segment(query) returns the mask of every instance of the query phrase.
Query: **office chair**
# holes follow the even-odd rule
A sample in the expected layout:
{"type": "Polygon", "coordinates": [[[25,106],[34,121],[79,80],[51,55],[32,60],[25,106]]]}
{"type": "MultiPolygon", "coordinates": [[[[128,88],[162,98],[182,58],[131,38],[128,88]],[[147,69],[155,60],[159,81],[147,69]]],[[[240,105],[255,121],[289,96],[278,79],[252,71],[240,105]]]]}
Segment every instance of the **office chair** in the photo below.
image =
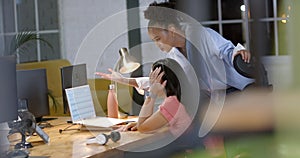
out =
{"type": "MultiPolygon", "coordinates": [[[[144,95],[140,94],[134,87],[133,89],[133,93],[132,97],[133,101],[133,108],[132,106],[133,113],[134,115],[138,115],[142,105],[143,105],[144,101],[144,95]]],[[[148,77],[151,70],[153,62],[148,62],[141,65],[138,69],[131,73],[130,77],[134,78],[137,77],[146,77],[144,76],[148,77]]]]}

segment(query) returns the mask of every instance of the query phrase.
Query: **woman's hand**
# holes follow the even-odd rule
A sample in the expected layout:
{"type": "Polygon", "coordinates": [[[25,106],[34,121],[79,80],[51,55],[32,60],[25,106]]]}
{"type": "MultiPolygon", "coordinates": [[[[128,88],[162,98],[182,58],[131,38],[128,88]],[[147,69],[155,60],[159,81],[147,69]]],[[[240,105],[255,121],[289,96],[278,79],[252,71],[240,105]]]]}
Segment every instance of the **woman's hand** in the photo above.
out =
{"type": "Polygon", "coordinates": [[[137,122],[131,122],[126,125],[124,125],[117,130],[123,132],[128,131],[136,131],[137,129],[137,122]]]}
{"type": "Polygon", "coordinates": [[[164,75],[164,72],[161,72],[160,74],[161,68],[162,67],[160,67],[156,68],[153,72],[152,70],[149,75],[150,86],[155,83],[161,83],[162,76],[164,75]]]}
{"type": "Polygon", "coordinates": [[[150,93],[155,94],[153,95],[160,96],[158,97],[164,96],[166,95],[165,90],[165,88],[167,81],[166,79],[162,84],[160,83],[155,83],[151,85],[150,89],[150,93]]]}
{"type": "Polygon", "coordinates": [[[245,62],[249,63],[251,58],[251,53],[249,51],[245,50],[241,50],[237,51],[237,53],[233,56],[239,55],[237,54],[241,54],[242,58],[244,61],[245,62]]]}
{"type": "Polygon", "coordinates": [[[159,67],[157,68],[153,71],[151,71],[149,75],[150,85],[150,92],[155,95],[157,96],[161,96],[165,95],[165,88],[167,81],[163,81],[165,82],[161,83],[162,82],[162,78],[164,74],[163,70],[161,73],[161,67],[159,67]]]}
{"type": "Polygon", "coordinates": [[[100,72],[95,72],[95,75],[97,75],[105,79],[115,81],[117,82],[122,80],[123,78],[123,76],[119,73],[115,71],[111,70],[113,69],[109,69],[107,70],[111,72],[111,74],[104,73],[100,72]]]}

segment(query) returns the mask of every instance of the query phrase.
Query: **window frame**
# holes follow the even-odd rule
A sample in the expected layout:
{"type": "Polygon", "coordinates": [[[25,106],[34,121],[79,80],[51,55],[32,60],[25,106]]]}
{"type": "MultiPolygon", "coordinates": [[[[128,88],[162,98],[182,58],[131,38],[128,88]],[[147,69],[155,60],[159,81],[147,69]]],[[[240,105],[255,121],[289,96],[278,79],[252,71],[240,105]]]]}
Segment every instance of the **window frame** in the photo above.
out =
{"type": "MultiPolygon", "coordinates": [[[[59,25],[57,29],[52,29],[40,30],[39,15],[40,17],[39,12],[38,3],[42,2],[43,1],[34,0],[34,8],[35,30],[30,32],[35,33],[36,33],[38,39],[41,35],[48,34],[60,34],[59,25]]],[[[14,22],[14,27],[15,27],[13,32],[1,32],[0,35],[4,37],[7,36],[13,36],[19,33],[22,30],[19,30],[18,25],[18,17],[17,4],[17,0],[13,0],[13,4],[14,22]]],[[[36,54],[37,58],[36,60],[38,61],[42,61],[41,50],[41,42],[40,40],[36,40],[36,46],[37,50],[36,54]]],[[[61,43],[58,49],[61,50],[61,43]]],[[[59,7],[57,7],[57,12],[59,9],[59,7]]],[[[26,62],[31,62],[29,61],[23,61],[26,62]]],[[[61,57],[61,52],[60,54],[60,59],[61,57]]]]}
{"type": "MultiPolygon", "coordinates": [[[[254,20],[248,18],[250,17],[248,15],[249,11],[249,0],[243,0],[243,2],[245,6],[245,19],[242,19],[243,17],[240,19],[236,19],[224,20],[222,18],[222,0],[217,0],[217,7],[218,15],[217,20],[212,20],[202,21],[201,24],[205,26],[208,25],[218,25],[219,30],[218,31],[222,36],[223,34],[223,24],[243,24],[245,25],[245,29],[243,33],[245,34],[245,38],[246,48],[250,48],[250,37],[249,32],[250,34],[249,28],[250,30],[250,23],[254,20]]],[[[273,16],[271,17],[265,18],[261,18],[260,21],[263,22],[273,22],[274,24],[274,45],[275,55],[270,55],[273,56],[281,56],[279,52],[279,44],[278,31],[279,33],[278,26],[278,22],[283,20],[287,20],[287,18],[279,17],[278,16],[277,10],[278,10],[277,0],[272,0],[273,4],[273,16]]]]}

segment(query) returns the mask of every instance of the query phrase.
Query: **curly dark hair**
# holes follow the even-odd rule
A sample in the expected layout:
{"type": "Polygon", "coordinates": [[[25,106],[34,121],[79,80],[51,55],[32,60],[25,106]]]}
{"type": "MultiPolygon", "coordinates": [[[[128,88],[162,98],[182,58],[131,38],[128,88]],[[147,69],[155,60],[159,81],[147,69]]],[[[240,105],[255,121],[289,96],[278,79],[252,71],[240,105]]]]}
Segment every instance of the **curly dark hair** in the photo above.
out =
{"type": "Polygon", "coordinates": [[[144,17],[149,20],[148,27],[152,27],[158,25],[164,28],[166,28],[171,24],[172,24],[179,28],[181,20],[180,15],[179,17],[178,12],[179,11],[175,10],[175,3],[167,2],[158,3],[155,1],[148,6],[148,7],[144,12],[144,17]]]}

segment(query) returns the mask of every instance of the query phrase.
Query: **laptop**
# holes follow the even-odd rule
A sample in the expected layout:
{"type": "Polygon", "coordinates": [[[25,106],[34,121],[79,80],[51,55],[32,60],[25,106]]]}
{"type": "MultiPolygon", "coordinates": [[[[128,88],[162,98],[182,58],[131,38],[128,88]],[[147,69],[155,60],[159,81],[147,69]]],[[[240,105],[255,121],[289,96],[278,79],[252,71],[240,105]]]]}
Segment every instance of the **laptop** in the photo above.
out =
{"type": "Polygon", "coordinates": [[[77,124],[81,124],[90,127],[98,127],[109,128],[113,126],[131,121],[137,121],[137,118],[129,119],[121,119],[104,117],[96,116],[96,114],[90,89],[89,85],[84,85],[82,86],[81,86],[70,88],[65,89],[67,99],[69,108],[70,109],[71,119],[73,123],[77,124]]]}
{"type": "Polygon", "coordinates": [[[69,111],[68,107],[69,108],[66,96],[65,91],[66,88],[70,88],[80,86],[86,85],[88,84],[87,79],[87,71],[86,64],[76,64],[78,65],[73,65],[61,67],[61,81],[62,86],[63,100],[64,114],[68,113],[69,111]]]}

